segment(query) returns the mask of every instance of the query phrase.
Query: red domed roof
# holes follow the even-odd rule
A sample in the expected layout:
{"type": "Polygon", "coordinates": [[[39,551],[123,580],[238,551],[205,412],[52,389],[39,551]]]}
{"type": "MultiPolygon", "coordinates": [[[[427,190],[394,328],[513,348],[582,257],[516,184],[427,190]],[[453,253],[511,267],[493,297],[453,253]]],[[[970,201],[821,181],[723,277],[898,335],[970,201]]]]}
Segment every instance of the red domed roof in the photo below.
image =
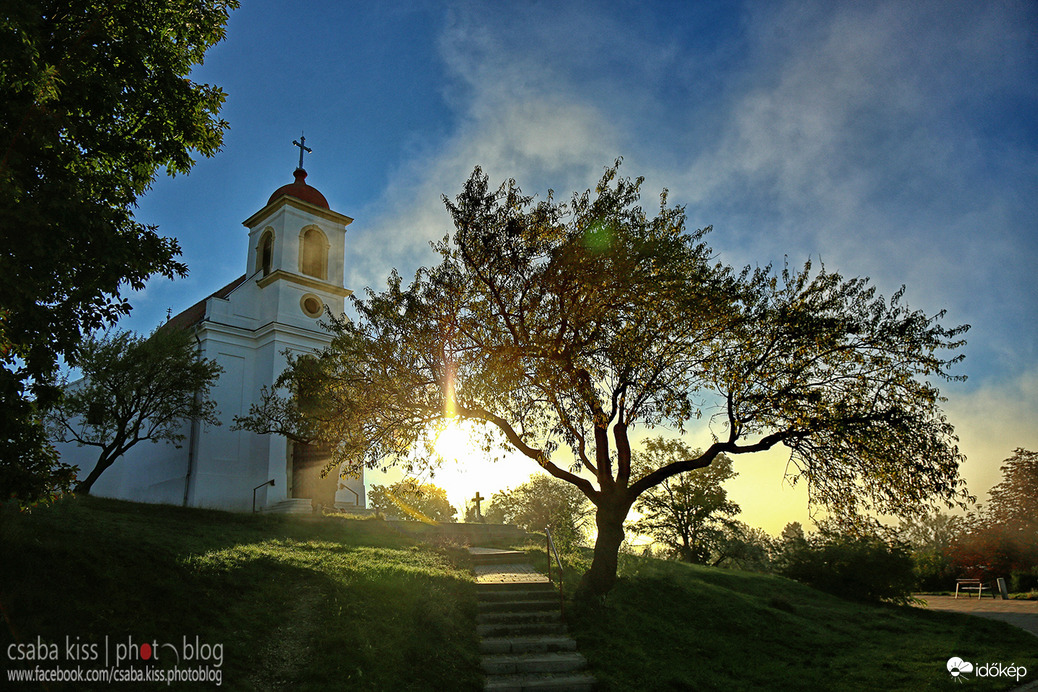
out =
{"type": "Polygon", "coordinates": [[[315,188],[306,184],[305,179],[307,175],[306,171],[301,168],[297,168],[294,172],[295,182],[283,186],[277,189],[270,197],[267,204],[271,204],[277,199],[283,196],[288,195],[324,209],[330,209],[325,197],[315,188]]]}

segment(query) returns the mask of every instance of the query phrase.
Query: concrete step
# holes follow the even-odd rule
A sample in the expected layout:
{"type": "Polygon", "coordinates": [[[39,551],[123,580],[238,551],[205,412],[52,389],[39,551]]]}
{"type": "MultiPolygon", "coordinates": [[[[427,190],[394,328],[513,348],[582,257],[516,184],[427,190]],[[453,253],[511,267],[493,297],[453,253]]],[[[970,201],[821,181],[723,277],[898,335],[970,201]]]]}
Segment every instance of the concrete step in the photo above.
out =
{"type": "Polygon", "coordinates": [[[482,670],[489,675],[501,675],[531,673],[561,673],[578,671],[586,668],[587,663],[583,656],[576,652],[549,652],[545,653],[503,654],[483,655],[481,662],[482,670]]]}
{"type": "Polygon", "coordinates": [[[542,622],[561,622],[560,610],[539,610],[516,612],[482,612],[477,614],[476,619],[477,624],[520,624],[542,622]]]}
{"type": "Polygon", "coordinates": [[[477,624],[477,633],[481,638],[496,637],[524,637],[544,635],[566,635],[566,625],[560,621],[551,622],[499,623],[477,624]]]}
{"type": "Polygon", "coordinates": [[[507,550],[482,550],[470,548],[470,557],[474,565],[521,563],[529,562],[529,559],[525,552],[521,551],[507,550]]]}
{"type": "Polygon", "coordinates": [[[477,598],[480,604],[498,602],[531,601],[558,601],[558,593],[556,589],[550,588],[546,589],[542,588],[530,589],[524,588],[490,591],[477,586],[477,598]]]}
{"type": "Polygon", "coordinates": [[[490,597],[490,594],[499,593],[509,593],[525,591],[535,592],[546,591],[550,593],[558,593],[558,587],[553,584],[549,581],[540,581],[536,582],[503,582],[484,584],[475,584],[475,591],[478,598],[490,597]]]}
{"type": "Polygon", "coordinates": [[[540,598],[536,600],[518,600],[479,602],[478,607],[479,613],[521,612],[538,611],[543,611],[551,609],[559,609],[559,602],[558,597],[547,593],[545,598],[540,598]]]}
{"type": "Polygon", "coordinates": [[[568,636],[544,635],[540,636],[510,637],[488,637],[481,640],[480,649],[482,654],[502,654],[539,653],[569,651],[577,651],[576,641],[568,636]]]}
{"type": "Polygon", "coordinates": [[[262,511],[266,513],[285,514],[313,514],[312,500],[304,498],[291,498],[263,507],[262,511]]]}
{"type": "Polygon", "coordinates": [[[559,674],[529,674],[495,675],[488,676],[485,688],[488,692],[523,692],[527,691],[548,692],[583,692],[594,690],[596,681],[591,675],[579,673],[563,673],[559,674]]]}

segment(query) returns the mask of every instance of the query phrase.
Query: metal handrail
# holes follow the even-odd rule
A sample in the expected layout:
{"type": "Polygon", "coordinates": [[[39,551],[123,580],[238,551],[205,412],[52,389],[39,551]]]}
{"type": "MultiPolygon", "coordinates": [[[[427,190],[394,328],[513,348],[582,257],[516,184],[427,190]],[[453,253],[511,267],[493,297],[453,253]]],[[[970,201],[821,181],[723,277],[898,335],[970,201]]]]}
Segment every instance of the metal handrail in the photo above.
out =
{"type": "Polygon", "coordinates": [[[550,531],[550,526],[545,527],[547,543],[548,573],[549,583],[551,580],[551,564],[553,554],[557,565],[559,577],[558,582],[560,597],[560,613],[564,615],[563,573],[563,569],[561,561],[550,531]]]}
{"type": "Polygon", "coordinates": [[[360,505],[359,498],[359,494],[354,490],[347,485],[343,484],[343,485],[339,486],[339,490],[343,489],[347,490],[355,496],[355,504],[359,509],[360,505]]]}
{"type": "Polygon", "coordinates": [[[253,495],[252,512],[255,513],[256,511],[256,492],[257,490],[266,486],[271,486],[272,488],[275,484],[275,479],[271,479],[257,486],[253,490],[253,495]]]}

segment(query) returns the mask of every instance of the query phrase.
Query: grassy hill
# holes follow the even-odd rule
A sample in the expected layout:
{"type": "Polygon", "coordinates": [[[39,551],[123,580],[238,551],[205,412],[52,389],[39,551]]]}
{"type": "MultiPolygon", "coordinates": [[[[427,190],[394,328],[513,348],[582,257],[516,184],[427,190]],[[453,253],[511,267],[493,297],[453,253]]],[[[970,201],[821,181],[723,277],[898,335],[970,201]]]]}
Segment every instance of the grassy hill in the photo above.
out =
{"type": "MultiPolygon", "coordinates": [[[[223,689],[473,690],[482,688],[475,626],[475,587],[460,551],[417,545],[384,522],[243,515],[78,497],[23,515],[0,507],[0,603],[7,626],[0,627],[0,668],[33,667],[37,662],[10,662],[4,653],[11,644],[59,642],[64,660],[66,636],[83,643],[159,642],[160,661],[135,662],[137,669],[170,665],[164,642],[221,644],[223,689]]],[[[621,581],[603,605],[569,609],[572,629],[605,690],[750,689],[943,689],[954,683],[943,666],[952,655],[974,662],[1017,663],[1038,676],[1036,638],[1002,623],[908,608],[868,606],[837,599],[781,578],[626,557],[621,581]]],[[[589,556],[572,555],[567,577],[572,588],[589,556]]],[[[1015,683],[971,679],[971,689],[1011,689],[1015,683]]],[[[161,689],[156,685],[95,687],[99,689],[161,689]]],[[[90,689],[90,685],[57,685],[47,689],[90,689]]],[[[530,549],[534,559],[544,563],[544,550],[530,549]]],[[[23,684],[13,689],[41,689],[38,685],[23,684]]]]}
{"type": "MultiPolygon", "coordinates": [[[[816,690],[944,690],[955,684],[945,665],[953,655],[970,662],[1014,664],[1026,667],[1029,673],[1023,681],[982,679],[969,675],[969,689],[1011,689],[1038,679],[1038,638],[1005,623],[958,614],[929,611],[921,608],[853,602],[835,597],[781,577],[621,555],[621,579],[603,603],[571,608],[570,627],[594,673],[608,690],[739,690],[743,689],[816,690]]],[[[581,574],[590,564],[590,550],[569,556],[566,574],[567,590],[574,590],[581,574]]],[[[543,548],[537,550],[537,565],[546,566],[543,548]]]]}
{"type": "Polygon", "coordinates": [[[475,587],[467,571],[455,567],[444,551],[416,545],[379,521],[339,521],[277,516],[258,516],[137,504],[84,497],[66,500],[24,516],[5,509],[0,520],[0,601],[11,627],[0,628],[0,667],[22,667],[2,655],[10,642],[59,642],[63,660],[66,635],[85,643],[158,641],[183,645],[183,639],[223,645],[222,689],[328,689],[332,686],[362,690],[478,689],[481,685],[475,622],[475,587]]]}

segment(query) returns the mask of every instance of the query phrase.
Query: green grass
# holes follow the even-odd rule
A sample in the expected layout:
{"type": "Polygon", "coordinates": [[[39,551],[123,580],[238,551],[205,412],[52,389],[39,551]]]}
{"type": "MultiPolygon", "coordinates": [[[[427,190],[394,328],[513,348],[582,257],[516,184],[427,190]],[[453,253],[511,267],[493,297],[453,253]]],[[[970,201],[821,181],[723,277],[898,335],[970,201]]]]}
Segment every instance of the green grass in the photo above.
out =
{"type": "MultiPolygon", "coordinates": [[[[183,637],[223,646],[223,689],[479,690],[482,686],[475,628],[475,586],[459,550],[418,545],[385,522],[245,515],[79,497],[25,515],[0,506],[0,601],[7,624],[0,627],[0,668],[15,667],[4,655],[10,643],[75,641],[181,642],[183,637]]],[[[1038,678],[1038,648],[1035,637],[1000,622],[912,608],[862,604],[835,598],[782,578],[621,555],[621,580],[602,605],[566,608],[572,631],[604,690],[876,689],[958,689],[944,667],[949,657],[1027,666],[1029,682],[1038,678]]],[[[567,555],[567,589],[571,595],[589,561],[589,550],[567,555]]],[[[1012,689],[1016,682],[972,678],[968,689],[1012,689]]],[[[527,548],[536,565],[546,567],[544,547],[527,548]]],[[[154,684],[124,689],[164,689],[154,684]]]]}
{"type": "MultiPolygon", "coordinates": [[[[976,663],[1017,663],[1030,671],[1022,682],[1038,680],[1038,638],[1005,623],[952,613],[934,612],[919,608],[854,602],[837,598],[780,577],[621,555],[621,579],[602,604],[571,606],[568,615],[572,632],[605,690],[733,690],[737,689],[858,690],[940,690],[957,688],[945,666],[952,655],[976,663]]],[[[571,596],[583,571],[590,563],[590,550],[566,556],[566,590],[571,596]]],[[[1017,681],[970,678],[969,689],[1013,689],[1017,681]]],[[[545,567],[544,548],[528,548],[538,566],[545,567]]]]}
{"type": "MultiPolygon", "coordinates": [[[[393,690],[480,689],[482,683],[475,630],[475,588],[471,577],[450,551],[417,545],[381,522],[246,515],[76,497],[26,515],[0,507],[0,600],[9,626],[0,627],[1,653],[13,642],[64,642],[66,636],[88,643],[137,641],[182,642],[182,638],[223,645],[223,689],[324,689],[393,690]]],[[[0,654],[1,667],[19,667],[0,654]]]]}

